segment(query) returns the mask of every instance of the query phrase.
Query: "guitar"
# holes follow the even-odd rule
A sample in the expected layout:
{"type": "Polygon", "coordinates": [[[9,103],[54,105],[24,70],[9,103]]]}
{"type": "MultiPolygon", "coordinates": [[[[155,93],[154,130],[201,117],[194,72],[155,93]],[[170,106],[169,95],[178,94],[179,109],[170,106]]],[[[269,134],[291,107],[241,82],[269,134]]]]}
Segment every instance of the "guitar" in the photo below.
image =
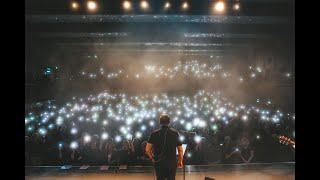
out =
{"type": "Polygon", "coordinates": [[[291,145],[295,150],[295,141],[294,141],[289,138],[285,136],[279,136],[279,142],[282,144],[287,145],[291,145]]]}

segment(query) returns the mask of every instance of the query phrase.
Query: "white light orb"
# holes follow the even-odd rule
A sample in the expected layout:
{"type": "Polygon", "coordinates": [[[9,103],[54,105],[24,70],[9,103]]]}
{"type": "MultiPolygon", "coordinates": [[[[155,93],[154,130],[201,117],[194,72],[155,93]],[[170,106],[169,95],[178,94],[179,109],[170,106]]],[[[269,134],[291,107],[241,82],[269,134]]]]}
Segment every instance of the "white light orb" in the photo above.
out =
{"type": "Polygon", "coordinates": [[[166,9],[166,10],[170,8],[171,4],[168,2],[167,1],[164,5],[164,9],[166,9]]]}
{"type": "Polygon", "coordinates": [[[103,132],[101,136],[102,139],[104,140],[108,139],[108,134],[105,132],[103,132]]]}
{"type": "Polygon", "coordinates": [[[70,133],[73,135],[77,134],[78,132],[77,128],[73,127],[72,129],[71,127],[70,133]]]}
{"type": "Polygon", "coordinates": [[[149,8],[149,3],[145,0],[144,0],[140,2],[140,5],[141,9],[146,10],[149,8]]]}
{"type": "Polygon", "coordinates": [[[225,8],[225,3],[223,1],[219,1],[214,4],[214,8],[215,12],[220,13],[224,12],[225,8]]]}
{"type": "Polygon", "coordinates": [[[120,142],[122,140],[121,136],[117,135],[115,138],[116,143],[117,142],[120,142]]]}
{"type": "Polygon", "coordinates": [[[84,142],[87,143],[91,141],[91,136],[89,135],[85,135],[84,138],[84,142]]]}
{"type": "Polygon", "coordinates": [[[142,137],[142,133],[140,132],[136,132],[135,137],[137,138],[141,138],[142,137]]]}
{"type": "Polygon", "coordinates": [[[186,2],[183,2],[182,7],[183,10],[187,10],[189,6],[190,5],[186,2]]]}
{"type": "Polygon", "coordinates": [[[78,147],[78,143],[75,141],[74,141],[70,143],[70,148],[73,149],[77,149],[78,147]]]}
{"type": "Polygon", "coordinates": [[[248,120],[248,116],[247,115],[243,115],[242,118],[243,121],[247,121],[248,120]]]}
{"type": "Polygon", "coordinates": [[[240,5],[241,4],[237,3],[233,5],[233,9],[237,11],[240,10],[240,5]]]}
{"type": "Polygon", "coordinates": [[[200,143],[201,141],[201,136],[197,135],[194,137],[194,141],[197,143],[200,143]]]}
{"type": "Polygon", "coordinates": [[[88,1],[87,3],[87,7],[89,11],[95,11],[97,8],[97,3],[94,1],[88,1]]]}
{"type": "Polygon", "coordinates": [[[123,2],[123,9],[126,10],[131,10],[132,4],[131,6],[131,2],[126,0],[126,1],[123,2]]]}
{"type": "MultiPolygon", "coordinates": [[[[79,3],[74,1],[71,3],[71,7],[74,11],[75,10],[79,9],[79,3]]],[[[56,68],[57,70],[57,67],[56,68]]]]}
{"type": "Polygon", "coordinates": [[[181,135],[180,137],[179,135],[179,139],[182,143],[185,139],[185,136],[181,135]]]}

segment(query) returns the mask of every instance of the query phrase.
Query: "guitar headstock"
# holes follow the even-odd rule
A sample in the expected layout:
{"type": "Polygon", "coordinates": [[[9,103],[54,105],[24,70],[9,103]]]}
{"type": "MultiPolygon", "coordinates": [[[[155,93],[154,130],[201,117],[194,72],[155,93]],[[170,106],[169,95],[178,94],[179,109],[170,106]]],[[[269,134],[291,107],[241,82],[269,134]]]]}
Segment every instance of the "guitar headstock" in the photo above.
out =
{"type": "Polygon", "coordinates": [[[295,142],[289,138],[285,136],[279,136],[279,142],[282,144],[286,145],[290,145],[295,146],[295,142]]]}

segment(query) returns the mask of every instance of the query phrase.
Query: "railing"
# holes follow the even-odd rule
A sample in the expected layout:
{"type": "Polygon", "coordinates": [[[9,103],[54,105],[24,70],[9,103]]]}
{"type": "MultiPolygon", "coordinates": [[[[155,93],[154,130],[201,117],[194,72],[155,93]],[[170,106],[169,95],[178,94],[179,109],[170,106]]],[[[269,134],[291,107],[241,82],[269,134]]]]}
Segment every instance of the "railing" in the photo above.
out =
{"type": "MultiPolygon", "coordinates": [[[[98,173],[153,173],[154,170],[152,166],[129,166],[125,165],[115,166],[109,166],[105,165],[97,166],[85,166],[87,165],[80,166],[65,165],[61,166],[25,166],[25,171],[26,175],[31,174],[38,174],[44,173],[48,174],[65,173],[93,173],[91,172],[98,173]]],[[[232,171],[255,170],[262,170],[266,169],[271,170],[287,170],[294,171],[295,167],[295,162],[282,162],[278,163],[260,163],[238,164],[222,164],[200,165],[185,165],[185,173],[202,172],[209,172],[228,171],[232,171]]],[[[184,169],[177,169],[177,173],[182,173],[184,169]]]]}

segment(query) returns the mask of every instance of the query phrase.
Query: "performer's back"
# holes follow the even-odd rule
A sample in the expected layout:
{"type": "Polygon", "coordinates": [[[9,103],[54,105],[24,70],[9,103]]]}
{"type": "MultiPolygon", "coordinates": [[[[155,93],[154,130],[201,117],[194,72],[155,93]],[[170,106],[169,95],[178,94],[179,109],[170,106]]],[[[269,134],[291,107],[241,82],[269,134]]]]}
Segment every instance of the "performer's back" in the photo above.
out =
{"type": "Polygon", "coordinates": [[[153,144],[154,156],[156,161],[156,165],[164,165],[171,168],[175,168],[177,163],[176,148],[180,145],[181,147],[181,143],[179,140],[179,136],[178,132],[174,129],[170,127],[166,126],[163,126],[159,129],[154,131],[151,135],[148,141],[148,143],[149,143],[153,144]],[[159,159],[159,155],[163,152],[163,158],[159,159]],[[167,130],[166,138],[166,142],[164,142],[165,138],[165,134],[167,130]]]}
{"type": "Polygon", "coordinates": [[[183,150],[181,142],[179,140],[179,135],[177,131],[172,128],[168,126],[170,122],[170,117],[165,114],[161,114],[159,120],[160,124],[162,127],[151,134],[146,147],[146,152],[148,156],[153,162],[157,178],[157,180],[175,180],[176,168],[183,168],[183,150]],[[176,148],[178,151],[178,163],[177,161],[176,152],[176,148]]]}

